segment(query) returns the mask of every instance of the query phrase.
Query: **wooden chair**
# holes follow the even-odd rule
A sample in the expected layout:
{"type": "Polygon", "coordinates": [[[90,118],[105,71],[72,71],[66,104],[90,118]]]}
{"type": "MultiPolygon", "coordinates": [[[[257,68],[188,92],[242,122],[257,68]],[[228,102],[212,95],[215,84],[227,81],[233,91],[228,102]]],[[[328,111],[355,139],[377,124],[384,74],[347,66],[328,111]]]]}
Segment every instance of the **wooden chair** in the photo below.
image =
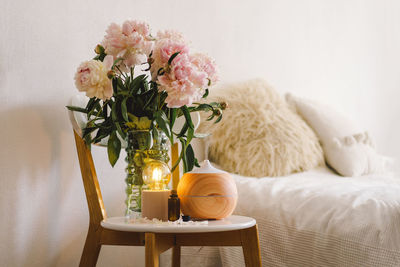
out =
{"type": "MultiPolygon", "coordinates": [[[[121,231],[104,228],[101,224],[107,217],[91,153],[84,141],[74,130],[74,134],[80,166],[88,206],[90,219],[88,232],[80,262],[80,267],[88,267],[96,265],[99,253],[102,245],[112,245],[145,246],[145,261],[146,267],[159,266],[159,255],[170,248],[173,248],[172,259],[172,267],[180,267],[180,250],[181,246],[242,246],[245,260],[246,266],[255,267],[261,266],[261,261],[257,225],[244,229],[238,230],[207,233],[163,233],[141,232],[121,231]]],[[[174,187],[177,183],[175,178],[174,187]]],[[[172,148],[176,150],[177,146],[172,148]]]]}

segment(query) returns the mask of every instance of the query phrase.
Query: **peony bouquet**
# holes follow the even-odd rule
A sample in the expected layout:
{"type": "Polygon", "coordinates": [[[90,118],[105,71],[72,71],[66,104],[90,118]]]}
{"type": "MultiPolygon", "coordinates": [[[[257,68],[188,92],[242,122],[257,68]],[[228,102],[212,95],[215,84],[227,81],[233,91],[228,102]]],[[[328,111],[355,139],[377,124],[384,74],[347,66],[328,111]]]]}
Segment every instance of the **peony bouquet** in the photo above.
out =
{"type": "Polygon", "coordinates": [[[85,93],[90,99],[85,108],[70,106],[66,107],[71,110],[86,113],[88,121],[83,131],[83,137],[88,145],[92,143],[98,143],[108,136],[108,157],[112,167],[118,160],[121,148],[121,139],[126,139],[128,131],[145,129],[149,130],[158,129],[165,133],[172,145],[175,139],[180,141],[182,148],[177,165],[181,159],[184,163],[184,171],[190,171],[197,162],[190,143],[193,138],[205,136],[195,133],[190,113],[198,111],[210,112],[208,119],[219,122],[222,118],[223,103],[205,103],[204,99],[208,96],[208,88],[218,81],[217,69],[213,59],[203,53],[192,53],[189,44],[179,32],[173,31],[159,31],[156,36],[152,36],[147,23],[134,20],[129,20],[120,25],[113,23],[109,26],[102,42],[95,47],[96,56],[91,60],[81,63],[75,75],[75,84],[78,90],[85,93]],[[176,119],[182,115],[185,121],[183,128],[176,132],[172,130],[176,119]],[[145,73],[135,76],[135,72],[145,73]]]}

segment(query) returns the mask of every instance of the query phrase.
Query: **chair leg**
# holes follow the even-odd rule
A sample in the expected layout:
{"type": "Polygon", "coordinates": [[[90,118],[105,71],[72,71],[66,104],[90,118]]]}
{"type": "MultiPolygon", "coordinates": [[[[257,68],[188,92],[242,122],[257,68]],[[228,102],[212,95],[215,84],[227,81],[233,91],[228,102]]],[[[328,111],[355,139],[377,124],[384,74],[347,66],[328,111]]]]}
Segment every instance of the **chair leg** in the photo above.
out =
{"type": "Polygon", "coordinates": [[[181,248],[181,247],[177,245],[172,248],[172,267],[180,267],[181,248]]]}
{"type": "Polygon", "coordinates": [[[241,230],[241,239],[243,252],[246,266],[249,267],[261,267],[261,257],[259,241],[258,230],[257,225],[247,229],[241,230]]]}
{"type": "Polygon", "coordinates": [[[88,233],[80,261],[79,267],[95,267],[97,262],[101,247],[100,240],[101,233],[97,232],[91,228],[89,227],[88,233]]]}
{"type": "Polygon", "coordinates": [[[156,241],[156,234],[152,233],[146,233],[145,236],[145,266],[148,267],[159,267],[159,254],[158,247],[156,241]]]}

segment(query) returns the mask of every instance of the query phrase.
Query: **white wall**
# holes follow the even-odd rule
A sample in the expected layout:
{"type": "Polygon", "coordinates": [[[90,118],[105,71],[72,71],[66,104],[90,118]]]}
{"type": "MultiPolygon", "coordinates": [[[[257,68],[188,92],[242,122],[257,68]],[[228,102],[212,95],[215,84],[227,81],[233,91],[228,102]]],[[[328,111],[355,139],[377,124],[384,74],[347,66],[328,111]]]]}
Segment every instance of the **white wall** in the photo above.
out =
{"type": "MultiPolygon", "coordinates": [[[[81,253],[88,224],[88,214],[72,134],[64,106],[69,98],[76,93],[73,82],[74,71],[80,62],[93,56],[93,48],[103,37],[105,28],[112,20],[119,23],[128,18],[146,19],[154,29],[174,28],[182,31],[197,47],[215,57],[220,66],[222,82],[262,76],[281,92],[291,91],[302,96],[311,97],[331,104],[355,119],[375,136],[380,152],[400,159],[399,93],[400,85],[400,2],[395,0],[376,1],[358,0],[329,0],[234,1],[230,0],[176,1],[108,1],[2,0],[0,12],[0,203],[0,266],[76,266],[81,253]]],[[[104,197],[109,214],[114,216],[122,214],[124,193],[124,162],[120,161],[114,170],[110,168],[104,151],[95,150],[95,160],[101,168],[98,173],[104,192],[104,197]]],[[[136,263],[143,267],[143,249],[109,247],[102,250],[98,266],[123,266],[136,263]]]]}

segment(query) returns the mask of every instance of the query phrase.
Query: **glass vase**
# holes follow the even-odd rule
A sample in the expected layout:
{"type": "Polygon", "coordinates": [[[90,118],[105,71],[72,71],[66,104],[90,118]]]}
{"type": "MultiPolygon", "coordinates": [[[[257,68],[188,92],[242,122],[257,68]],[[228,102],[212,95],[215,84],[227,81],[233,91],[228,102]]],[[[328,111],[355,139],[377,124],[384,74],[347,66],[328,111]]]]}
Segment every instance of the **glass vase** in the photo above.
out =
{"type": "Polygon", "coordinates": [[[153,159],[163,161],[168,164],[169,158],[169,148],[168,139],[164,132],[155,128],[151,130],[132,130],[127,134],[126,163],[127,161],[126,173],[127,175],[125,180],[126,184],[126,210],[125,215],[127,216],[136,218],[141,217],[141,200],[142,190],[146,189],[146,185],[143,183],[142,172],[144,165],[145,167],[146,162],[153,159]]]}

